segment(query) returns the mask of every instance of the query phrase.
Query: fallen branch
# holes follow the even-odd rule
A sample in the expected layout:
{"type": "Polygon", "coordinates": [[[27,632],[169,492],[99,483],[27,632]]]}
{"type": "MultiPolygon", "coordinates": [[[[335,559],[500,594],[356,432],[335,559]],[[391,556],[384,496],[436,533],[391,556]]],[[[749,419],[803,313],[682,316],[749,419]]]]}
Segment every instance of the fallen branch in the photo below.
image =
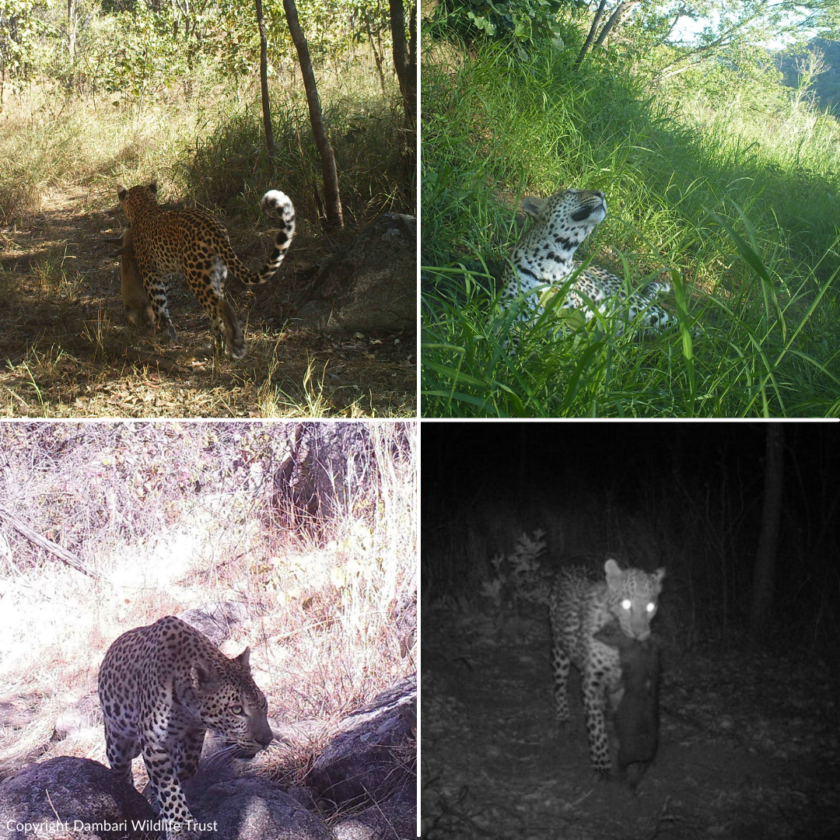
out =
{"type": "Polygon", "coordinates": [[[84,574],[94,579],[101,579],[99,575],[87,569],[78,557],[40,534],[0,506],[0,518],[4,519],[30,541],[52,553],[67,565],[84,574]]]}

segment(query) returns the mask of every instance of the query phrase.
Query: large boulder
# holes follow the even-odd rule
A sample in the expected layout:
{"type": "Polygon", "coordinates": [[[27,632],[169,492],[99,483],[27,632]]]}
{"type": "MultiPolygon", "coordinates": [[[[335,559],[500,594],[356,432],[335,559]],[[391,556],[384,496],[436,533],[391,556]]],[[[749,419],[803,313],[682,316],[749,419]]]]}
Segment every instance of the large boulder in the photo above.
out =
{"type": "Polygon", "coordinates": [[[374,331],[416,331],[417,313],[417,268],[416,257],[417,225],[415,217],[396,213],[386,213],[360,234],[350,248],[330,260],[318,273],[298,300],[296,315],[304,325],[324,332],[344,334],[374,331]]]}
{"type": "Polygon", "coordinates": [[[367,833],[372,840],[404,840],[416,835],[416,675],[412,675],[377,697],[370,705],[345,719],[340,726],[340,730],[318,757],[307,780],[317,791],[322,802],[339,813],[351,808],[358,809],[351,820],[338,822],[336,832],[349,838],[367,833]]]}
{"type": "Polygon", "coordinates": [[[34,837],[72,838],[76,840],[154,840],[159,834],[154,828],[155,816],[149,804],[134,788],[117,778],[113,772],[97,762],[88,759],[64,756],[27,767],[0,783],[0,840],[30,840],[34,837]]]}
{"type": "Polygon", "coordinates": [[[196,801],[189,803],[198,823],[215,823],[215,830],[206,831],[202,836],[203,840],[300,840],[334,840],[332,833],[320,817],[306,809],[295,799],[265,779],[254,777],[241,777],[210,786],[196,801]]]}

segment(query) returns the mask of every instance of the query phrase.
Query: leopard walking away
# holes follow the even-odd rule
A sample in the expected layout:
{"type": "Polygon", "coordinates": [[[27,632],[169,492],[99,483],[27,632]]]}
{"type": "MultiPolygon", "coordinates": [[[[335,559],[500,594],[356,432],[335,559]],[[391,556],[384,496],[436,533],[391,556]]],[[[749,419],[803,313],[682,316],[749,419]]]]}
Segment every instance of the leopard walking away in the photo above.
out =
{"type": "Polygon", "coordinates": [[[553,587],[549,601],[553,642],[552,659],[555,687],[556,716],[561,724],[569,720],[567,682],[572,663],[580,670],[582,677],[585,713],[592,767],[602,777],[608,777],[611,766],[604,708],[608,697],[613,710],[619,706],[623,690],[619,650],[594,637],[596,633],[612,620],[617,620],[621,631],[629,638],[644,641],[650,636],[650,622],[656,612],[665,570],[659,569],[651,574],[635,568],[622,570],[614,559],[608,559],[604,566],[605,578],[595,580],[584,567],[571,567],[561,570],[553,587]]]}
{"type": "Polygon", "coordinates": [[[659,724],[658,713],[658,694],[660,670],[659,643],[652,635],[643,641],[625,635],[617,621],[613,621],[594,634],[595,638],[618,650],[620,659],[622,695],[614,714],[614,721],[619,743],[618,766],[621,777],[626,778],[631,789],[635,790],[655,756],[658,745],[659,724]]]}
{"type": "Polygon", "coordinates": [[[108,650],[98,673],[98,691],[104,718],[107,755],[112,771],[129,784],[133,784],[131,761],[142,753],[159,814],[171,826],[166,839],[190,840],[197,834],[188,825],[194,822],[181,784],[196,773],[205,735],[208,728],[221,736],[235,757],[251,758],[268,746],[274,737],[268,723],[266,698],[254,682],[249,669],[249,647],[237,657],[229,660],[204,635],[174,616],[166,616],[151,625],[132,629],[115,640],[108,650]]]}
{"type": "Polygon", "coordinates": [[[119,201],[131,227],[136,262],[152,307],[156,326],[166,330],[172,339],[176,335],[168,311],[167,295],[169,276],[181,273],[210,319],[216,346],[225,345],[231,358],[240,359],[246,355],[246,346],[236,314],[224,296],[224,285],[229,269],[245,286],[266,283],[279,269],[295,234],[295,209],[289,197],[277,190],[268,191],[261,200],[263,212],[277,212],[280,222],[272,253],[259,272],[252,272],[243,265],[232,249],[227,232],[221,223],[208,213],[199,209],[165,210],[158,205],[156,183],[130,188],[118,187],[119,201]]]}

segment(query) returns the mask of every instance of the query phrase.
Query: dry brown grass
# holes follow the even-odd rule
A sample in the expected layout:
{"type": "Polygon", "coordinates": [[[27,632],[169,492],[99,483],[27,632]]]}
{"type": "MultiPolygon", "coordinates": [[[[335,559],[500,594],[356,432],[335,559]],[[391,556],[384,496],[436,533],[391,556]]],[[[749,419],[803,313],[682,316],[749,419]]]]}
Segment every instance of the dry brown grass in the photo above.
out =
{"type": "Polygon", "coordinates": [[[363,445],[354,456],[355,478],[335,511],[326,517],[307,516],[288,502],[281,476],[293,423],[117,423],[0,423],[0,504],[30,528],[75,555],[96,579],[70,568],[0,517],[0,686],[0,777],[32,760],[72,753],[104,761],[104,740],[94,693],[98,666],[109,644],[126,630],[207,602],[234,601],[247,606],[247,617],[223,648],[230,656],[251,645],[254,678],[268,696],[270,717],[279,722],[318,721],[327,725],[415,670],[415,652],[401,656],[398,610],[416,592],[416,429],[414,424],[368,423],[357,426],[363,445]],[[49,742],[59,715],[74,708],[82,711],[83,724],[64,740],[49,742]]]}
{"type": "Polygon", "coordinates": [[[313,188],[320,167],[306,141],[308,126],[299,88],[288,81],[275,81],[272,96],[279,150],[266,175],[260,141],[249,134],[259,122],[245,107],[255,99],[255,89],[224,90],[210,80],[188,100],[174,91],[160,91],[140,108],[109,98],[69,99],[56,89],[34,86],[0,112],[0,159],[14,164],[0,170],[0,353],[7,361],[0,373],[0,417],[407,417],[416,416],[416,335],[368,334],[336,339],[306,330],[294,320],[295,300],[319,265],[350,244],[359,229],[385,209],[415,212],[399,183],[414,183],[399,172],[389,130],[394,117],[366,63],[360,62],[352,74],[322,73],[318,82],[338,155],[347,230],[332,237],[321,231],[313,188]],[[128,325],[120,299],[118,261],[102,237],[120,235],[126,223],[116,201],[116,185],[146,183],[156,178],[162,202],[170,206],[201,206],[219,214],[238,255],[253,269],[263,264],[273,226],[258,210],[259,198],[268,187],[285,190],[295,201],[298,220],[297,236],[279,275],[252,292],[230,281],[227,292],[244,328],[250,356],[241,362],[213,358],[208,319],[181,278],[172,283],[170,309],[179,338],[173,343],[128,325]]]}

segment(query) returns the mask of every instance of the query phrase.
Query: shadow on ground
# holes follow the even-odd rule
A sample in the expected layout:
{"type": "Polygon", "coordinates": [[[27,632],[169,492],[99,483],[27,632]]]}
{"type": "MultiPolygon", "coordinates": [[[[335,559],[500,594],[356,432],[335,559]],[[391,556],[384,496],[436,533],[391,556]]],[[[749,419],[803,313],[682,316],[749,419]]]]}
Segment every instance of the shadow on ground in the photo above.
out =
{"type": "MultiPolygon", "coordinates": [[[[117,246],[103,243],[103,237],[120,235],[126,222],[116,204],[102,211],[90,210],[90,195],[82,189],[49,197],[49,210],[36,216],[26,227],[0,230],[0,353],[7,361],[0,375],[3,416],[76,417],[121,416],[129,417],[414,416],[416,412],[416,337],[408,334],[357,334],[344,338],[311,332],[295,322],[291,302],[313,267],[348,243],[344,240],[299,235],[278,277],[252,292],[229,280],[227,292],[245,330],[249,357],[239,362],[213,356],[209,322],[181,277],[172,282],[169,309],[179,337],[170,343],[161,335],[129,326],[121,302],[118,260],[112,256],[117,246]]],[[[225,219],[235,251],[250,268],[262,264],[274,231],[261,223],[260,231],[238,231],[225,219]]]]}
{"type": "Polygon", "coordinates": [[[634,797],[621,782],[597,782],[590,769],[579,679],[574,669],[570,685],[571,721],[561,732],[553,716],[547,616],[485,616],[431,608],[423,612],[422,707],[422,835],[431,838],[599,838],[762,838],[827,838],[840,836],[840,751],[837,738],[836,681],[820,663],[727,649],[721,645],[685,652],[664,646],[660,750],[634,797]]]}

